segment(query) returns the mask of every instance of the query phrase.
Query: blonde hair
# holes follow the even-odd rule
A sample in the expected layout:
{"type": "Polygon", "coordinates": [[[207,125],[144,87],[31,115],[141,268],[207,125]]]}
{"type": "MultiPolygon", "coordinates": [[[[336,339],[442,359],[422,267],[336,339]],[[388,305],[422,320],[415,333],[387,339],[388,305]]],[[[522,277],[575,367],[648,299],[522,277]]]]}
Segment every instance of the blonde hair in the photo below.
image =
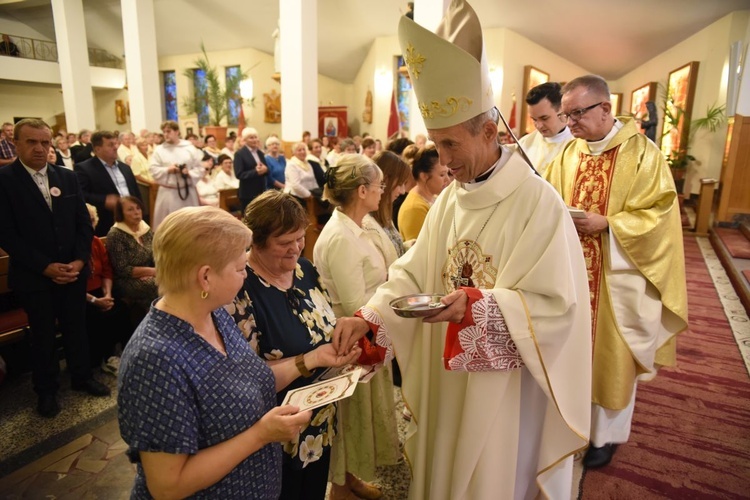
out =
{"type": "Polygon", "coordinates": [[[93,220],[92,223],[95,228],[97,226],[99,221],[98,212],[96,207],[88,203],[86,203],[86,207],[88,211],[90,216],[93,220]]]}
{"type": "Polygon", "coordinates": [[[161,296],[191,288],[195,270],[204,265],[208,265],[217,270],[221,270],[250,246],[252,239],[252,232],[238,220],[226,211],[210,206],[184,208],[174,212],[165,218],[156,231],[153,241],[153,252],[156,270],[156,278],[161,296]]]}
{"type": "Polygon", "coordinates": [[[339,160],[335,166],[328,169],[326,173],[326,182],[322,198],[336,206],[346,205],[351,201],[356,190],[362,185],[366,185],[381,181],[383,175],[379,167],[367,157],[359,154],[344,154],[339,160]]]}

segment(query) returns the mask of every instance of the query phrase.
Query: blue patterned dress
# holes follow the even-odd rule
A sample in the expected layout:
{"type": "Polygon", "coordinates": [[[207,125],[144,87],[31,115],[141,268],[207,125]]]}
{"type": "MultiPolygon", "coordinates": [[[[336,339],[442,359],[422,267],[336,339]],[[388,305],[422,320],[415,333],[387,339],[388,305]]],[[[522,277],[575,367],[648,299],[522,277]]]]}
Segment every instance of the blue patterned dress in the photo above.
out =
{"type": "MultiPolygon", "coordinates": [[[[128,456],[138,467],[131,499],[150,499],[139,451],[191,454],[225,441],[248,429],[276,405],[275,379],[271,370],[250,347],[227,312],[222,307],[212,313],[217,330],[223,337],[227,355],[223,355],[196,333],[190,324],[152,306],[122,354],[118,384],[119,423],[122,437],[129,447],[128,456]]],[[[190,498],[209,498],[278,499],[281,486],[281,445],[274,443],[265,446],[245,459],[219,482],[190,498]]]]}

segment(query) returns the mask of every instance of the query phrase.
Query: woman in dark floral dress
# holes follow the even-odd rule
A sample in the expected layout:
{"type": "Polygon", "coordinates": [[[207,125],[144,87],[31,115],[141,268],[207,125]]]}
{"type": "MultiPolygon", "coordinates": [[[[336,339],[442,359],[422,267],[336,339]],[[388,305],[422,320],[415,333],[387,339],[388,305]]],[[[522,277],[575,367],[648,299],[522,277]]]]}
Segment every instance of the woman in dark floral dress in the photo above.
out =
{"type": "Polygon", "coordinates": [[[115,210],[115,223],[108,233],[106,243],[107,250],[114,273],[114,291],[116,296],[126,299],[131,303],[139,305],[145,315],[152,302],[157,298],[158,294],[157,286],[155,281],[156,271],[152,249],[153,232],[147,223],[142,220],[143,205],[140,199],[130,196],[125,196],[120,198],[115,210]]]}
{"type": "MultiPolygon", "coordinates": [[[[302,375],[278,394],[278,402],[283,401],[287,391],[308,385],[323,373],[323,368],[307,370],[319,349],[330,349],[331,334],[335,325],[335,316],[328,296],[312,263],[301,257],[308,220],[305,210],[292,196],[275,191],[267,191],[253,201],[246,210],[244,222],[253,232],[252,248],[248,253],[247,278],[233,303],[226,307],[255,351],[270,364],[292,357],[302,361],[297,365],[302,375]]],[[[336,408],[335,403],[314,410],[310,424],[302,432],[297,439],[284,444],[284,454],[281,499],[325,499],[331,443],[335,434],[336,408]]]]}

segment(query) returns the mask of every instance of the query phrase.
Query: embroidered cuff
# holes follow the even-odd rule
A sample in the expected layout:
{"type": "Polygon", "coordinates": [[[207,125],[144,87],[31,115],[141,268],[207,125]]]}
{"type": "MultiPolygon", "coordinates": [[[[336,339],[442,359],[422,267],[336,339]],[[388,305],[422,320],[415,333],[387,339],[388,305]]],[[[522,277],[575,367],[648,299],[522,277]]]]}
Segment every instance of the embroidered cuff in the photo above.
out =
{"type": "Polygon", "coordinates": [[[443,359],[446,370],[475,372],[492,371],[508,371],[522,367],[524,363],[511,336],[495,298],[490,292],[467,287],[460,287],[467,293],[468,299],[465,317],[460,324],[449,323],[447,332],[443,359]]]}
{"type": "Polygon", "coordinates": [[[392,344],[385,324],[379,314],[373,309],[365,305],[355,313],[355,316],[364,319],[368,324],[370,331],[374,333],[374,342],[372,342],[365,337],[359,340],[359,344],[362,349],[362,354],[358,360],[359,364],[373,365],[383,361],[386,363],[390,362],[394,357],[392,344]]]}

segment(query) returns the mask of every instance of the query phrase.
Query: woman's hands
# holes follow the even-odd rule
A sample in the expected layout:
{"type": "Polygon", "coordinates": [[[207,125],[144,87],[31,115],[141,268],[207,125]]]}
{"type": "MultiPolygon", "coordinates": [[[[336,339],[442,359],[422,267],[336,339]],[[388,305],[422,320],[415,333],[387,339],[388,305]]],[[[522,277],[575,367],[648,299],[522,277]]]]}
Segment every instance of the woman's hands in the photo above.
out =
{"type": "Polygon", "coordinates": [[[291,405],[286,405],[273,408],[262,417],[258,422],[261,438],[268,443],[292,441],[300,432],[302,428],[310,421],[312,414],[310,410],[298,413],[299,408],[291,405]]]}
{"type": "Polygon", "coordinates": [[[339,355],[332,344],[324,344],[305,354],[305,366],[311,370],[320,367],[340,367],[355,362],[361,354],[361,347],[355,346],[345,354],[339,355]]]}

